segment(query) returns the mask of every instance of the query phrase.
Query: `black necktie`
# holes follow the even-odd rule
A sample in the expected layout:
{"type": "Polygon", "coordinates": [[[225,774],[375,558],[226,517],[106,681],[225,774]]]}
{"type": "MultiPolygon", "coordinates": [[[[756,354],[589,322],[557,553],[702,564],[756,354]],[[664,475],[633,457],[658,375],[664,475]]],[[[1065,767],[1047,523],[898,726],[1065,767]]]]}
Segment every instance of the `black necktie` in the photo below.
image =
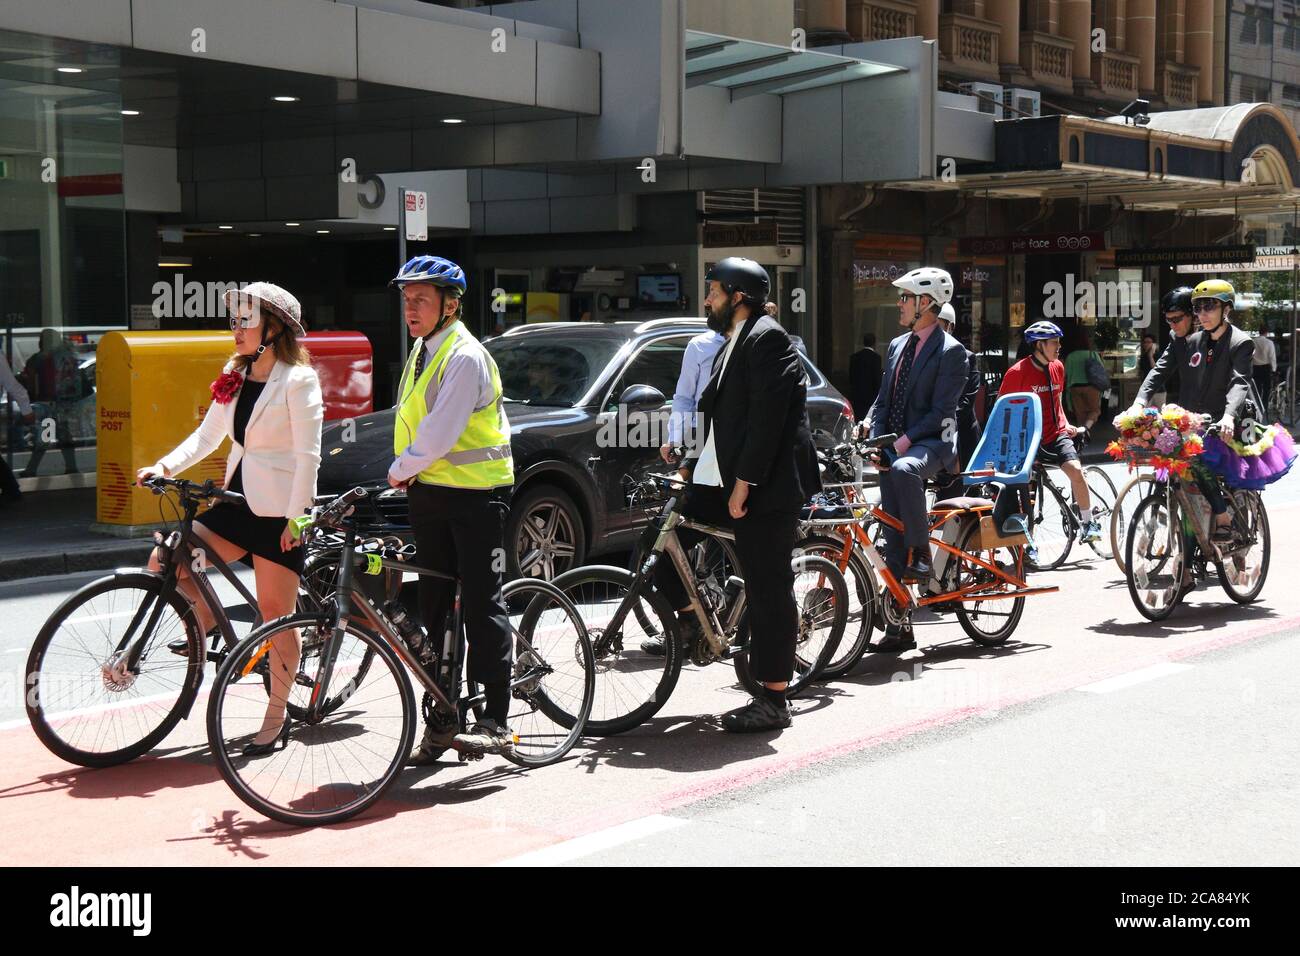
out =
{"type": "Polygon", "coordinates": [[[904,429],[904,414],[906,387],[915,356],[917,344],[919,340],[917,335],[913,333],[904,349],[899,370],[894,381],[887,424],[891,432],[902,435],[904,429]]]}
{"type": "Polygon", "coordinates": [[[427,339],[422,337],[419,341],[417,356],[412,379],[412,386],[418,380],[425,366],[427,357],[427,339]]]}

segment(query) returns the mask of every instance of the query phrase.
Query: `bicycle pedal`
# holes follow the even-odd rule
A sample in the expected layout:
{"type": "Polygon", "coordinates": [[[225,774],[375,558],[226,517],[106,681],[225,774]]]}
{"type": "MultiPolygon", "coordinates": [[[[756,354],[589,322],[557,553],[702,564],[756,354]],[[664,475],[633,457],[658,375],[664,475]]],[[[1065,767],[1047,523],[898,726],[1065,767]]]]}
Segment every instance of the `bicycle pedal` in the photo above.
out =
{"type": "Polygon", "coordinates": [[[315,680],[308,675],[300,671],[295,676],[294,683],[307,688],[314,688],[315,684],[315,680]]]}

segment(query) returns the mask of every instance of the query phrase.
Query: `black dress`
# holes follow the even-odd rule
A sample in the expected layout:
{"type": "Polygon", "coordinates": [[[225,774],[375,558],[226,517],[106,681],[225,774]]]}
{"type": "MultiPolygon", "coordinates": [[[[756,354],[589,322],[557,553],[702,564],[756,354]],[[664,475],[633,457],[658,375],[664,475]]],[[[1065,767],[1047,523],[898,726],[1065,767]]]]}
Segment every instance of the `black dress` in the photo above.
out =
{"type": "MultiPolygon", "coordinates": [[[[280,540],[288,519],[282,516],[263,517],[253,514],[246,503],[220,502],[198,517],[196,521],[221,537],[248,551],[242,560],[251,566],[253,556],[259,556],[301,574],[303,563],[303,548],[299,545],[288,551],[281,550],[280,540]]],[[[246,428],[254,407],[266,384],[245,379],[238,396],[234,417],[234,441],[244,445],[246,428]]],[[[243,494],[242,461],[236,467],[227,490],[243,494]]]]}

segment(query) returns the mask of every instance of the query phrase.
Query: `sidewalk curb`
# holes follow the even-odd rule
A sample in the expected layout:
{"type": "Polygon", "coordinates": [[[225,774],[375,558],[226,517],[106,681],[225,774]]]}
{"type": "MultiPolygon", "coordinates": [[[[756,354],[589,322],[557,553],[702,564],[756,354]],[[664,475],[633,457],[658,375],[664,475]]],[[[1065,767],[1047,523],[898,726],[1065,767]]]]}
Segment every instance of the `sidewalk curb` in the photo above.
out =
{"type": "Polygon", "coordinates": [[[0,558],[0,583],[44,576],[53,576],[87,571],[106,570],[122,566],[143,566],[152,547],[152,542],[136,541],[115,547],[47,553],[15,558],[0,558]]]}

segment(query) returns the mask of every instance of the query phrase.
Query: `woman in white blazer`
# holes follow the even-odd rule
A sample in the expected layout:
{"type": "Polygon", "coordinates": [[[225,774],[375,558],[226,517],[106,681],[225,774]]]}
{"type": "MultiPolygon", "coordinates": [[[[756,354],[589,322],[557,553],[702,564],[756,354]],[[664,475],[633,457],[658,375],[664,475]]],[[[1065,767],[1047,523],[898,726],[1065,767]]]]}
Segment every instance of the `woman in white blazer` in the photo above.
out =
{"type": "MultiPolygon", "coordinates": [[[[210,455],[228,435],[233,442],[226,469],[225,488],[245,495],[245,503],[220,502],[196,518],[194,531],[223,561],[245,560],[253,565],[260,613],[265,621],[294,612],[304,551],[291,531],[290,520],[308,511],[314,496],[319,465],[323,404],[318,377],[297,337],[304,333],[299,301],[283,288],[260,281],[225,295],[237,352],[211,387],[214,400],[198,429],[158,463],[138,470],[137,484],[154,475],[174,476],[210,455]]],[[[272,686],[264,724],[244,751],[249,757],[267,753],[287,740],[286,702],[299,661],[300,646],[296,632],[287,632],[271,649],[272,686]]],[[[205,634],[216,625],[187,575],[178,584],[193,603],[205,634]]],[[[155,571],[159,566],[156,554],[149,563],[155,571]]]]}

